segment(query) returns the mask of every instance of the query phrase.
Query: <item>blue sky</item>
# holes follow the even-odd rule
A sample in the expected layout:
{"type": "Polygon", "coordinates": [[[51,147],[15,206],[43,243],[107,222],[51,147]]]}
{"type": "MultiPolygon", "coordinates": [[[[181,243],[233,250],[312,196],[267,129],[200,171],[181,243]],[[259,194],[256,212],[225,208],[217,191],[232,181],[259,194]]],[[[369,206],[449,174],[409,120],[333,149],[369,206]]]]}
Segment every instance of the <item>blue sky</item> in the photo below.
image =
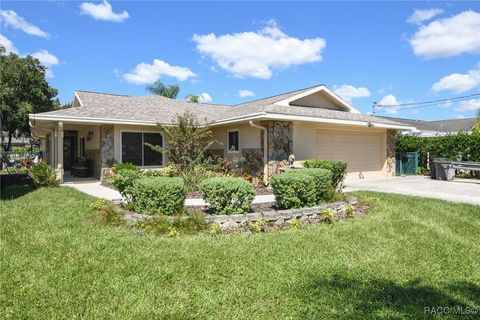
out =
{"type": "MultiPolygon", "coordinates": [[[[373,101],[389,104],[414,102],[471,95],[480,92],[480,2],[207,2],[181,2],[113,1],[107,2],[3,1],[0,14],[1,30],[0,42],[9,50],[22,55],[31,54],[37,56],[49,69],[49,83],[58,90],[62,102],[71,101],[75,89],[138,95],[146,95],[145,86],[158,76],[167,84],[178,83],[181,88],[179,99],[188,94],[203,94],[206,102],[234,104],[318,84],[324,84],[349,100],[363,112],[370,112],[373,101]]],[[[410,118],[438,119],[474,116],[480,105],[479,96],[464,101],[407,110],[387,108],[378,114],[410,118]]]]}

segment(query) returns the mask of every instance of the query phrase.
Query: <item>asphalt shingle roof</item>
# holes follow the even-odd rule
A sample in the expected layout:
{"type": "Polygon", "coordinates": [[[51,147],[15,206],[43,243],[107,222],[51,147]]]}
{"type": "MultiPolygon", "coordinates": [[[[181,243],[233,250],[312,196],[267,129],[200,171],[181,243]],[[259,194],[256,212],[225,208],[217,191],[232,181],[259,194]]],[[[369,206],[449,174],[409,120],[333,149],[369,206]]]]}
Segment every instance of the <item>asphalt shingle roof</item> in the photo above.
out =
{"type": "Polygon", "coordinates": [[[467,132],[471,131],[475,124],[477,119],[476,118],[454,119],[438,120],[432,121],[428,121],[412,119],[408,119],[389,117],[384,118],[391,120],[411,126],[415,127],[419,130],[423,131],[442,132],[450,133],[459,132],[467,132]]]}
{"type": "Polygon", "coordinates": [[[47,116],[106,119],[137,121],[157,123],[171,123],[175,115],[187,112],[195,113],[198,118],[214,122],[236,117],[246,116],[260,113],[315,117],[330,119],[370,122],[395,125],[402,125],[393,120],[361,114],[312,107],[290,106],[281,106],[274,103],[311,89],[307,88],[299,90],[249,102],[232,106],[224,105],[194,103],[162,97],[157,95],[141,96],[130,96],[83,91],[75,91],[82,103],[83,106],[42,113],[42,116],[47,116]]]}

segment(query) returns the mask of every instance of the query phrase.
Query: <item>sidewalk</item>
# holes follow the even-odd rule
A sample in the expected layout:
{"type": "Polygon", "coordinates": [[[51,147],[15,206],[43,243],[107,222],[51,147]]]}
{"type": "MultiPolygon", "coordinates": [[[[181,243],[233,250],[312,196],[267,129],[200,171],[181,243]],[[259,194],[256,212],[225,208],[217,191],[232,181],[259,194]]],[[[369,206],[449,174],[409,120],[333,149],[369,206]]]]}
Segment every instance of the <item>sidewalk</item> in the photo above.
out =
{"type": "MultiPolygon", "coordinates": [[[[101,185],[99,181],[95,180],[95,181],[84,180],[86,181],[74,182],[67,182],[61,185],[64,186],[68,186],[95,197],[111,201],[115,203],[119,203],[123,202],[121,194],[117,191],[107,187],[101,185]]],[[[276,201],[274,195],[257,195],[253,201],[253,203],[264,203],[276,201]]],[[[186,199],[185,204],[187,206],[205,206],[208,204],[200,198],[198,199],[186,199]]]]}

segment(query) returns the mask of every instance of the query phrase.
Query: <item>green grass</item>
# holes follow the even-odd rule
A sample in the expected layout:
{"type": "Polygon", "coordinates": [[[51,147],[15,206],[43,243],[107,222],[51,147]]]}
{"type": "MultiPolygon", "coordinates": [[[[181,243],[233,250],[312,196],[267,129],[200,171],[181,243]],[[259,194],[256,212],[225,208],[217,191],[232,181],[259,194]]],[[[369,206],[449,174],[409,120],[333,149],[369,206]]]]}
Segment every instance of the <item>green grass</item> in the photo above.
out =
{"type": "Polygon", "coordinates": [[[224,236],[197,235],[172,238],[138,235],[126,227],[113,227],[94,224],[88,206],[95,199],[66,187],[51,189],[46,188],[23,194],[16,190],[15,200],[1,201],[0,319],[401,319],[444,318],[424,315],[424,307],[480,307],[480,207],[471,206],[413,197],[376,193],[357,193],[359,197],[377,196],[380,201],[371,214],[331,225],[320,224],[301,230],[292,230],[263,234],[247,234],[224,236]]]}

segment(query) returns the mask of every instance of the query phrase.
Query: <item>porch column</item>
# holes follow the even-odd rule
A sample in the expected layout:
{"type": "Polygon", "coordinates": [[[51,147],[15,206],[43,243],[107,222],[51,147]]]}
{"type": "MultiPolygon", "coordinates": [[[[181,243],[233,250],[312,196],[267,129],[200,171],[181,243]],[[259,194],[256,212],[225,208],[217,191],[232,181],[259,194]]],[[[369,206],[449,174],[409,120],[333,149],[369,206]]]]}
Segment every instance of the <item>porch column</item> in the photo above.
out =
{"type": "Polygon", "coordinates": [[[63,141],[64,135],[63,126],[63,122],[59,122],[58,124],[57,135],[57,140],[56,138],[57,146],[56,150],[57,154],[57,161],[56,165],[57,171],[57,178],[62,184],[64,175],[63,162],[63,141]]]}

